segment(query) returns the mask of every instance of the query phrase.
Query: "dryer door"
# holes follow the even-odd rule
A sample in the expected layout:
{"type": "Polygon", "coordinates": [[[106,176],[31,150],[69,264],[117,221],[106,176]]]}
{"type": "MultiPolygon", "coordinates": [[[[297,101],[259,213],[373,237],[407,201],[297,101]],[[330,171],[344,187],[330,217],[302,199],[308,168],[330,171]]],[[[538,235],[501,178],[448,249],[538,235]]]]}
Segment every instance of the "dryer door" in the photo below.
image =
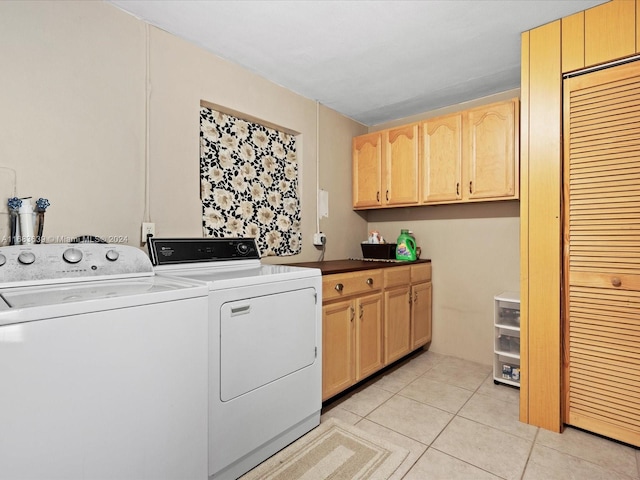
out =
{"type": "Polygon", "coordinates": [[[220,311],[220,391],[221,401],[225,402],[275,381],[314,363],[316,356],[316,291],[313,287],[295,290],[222,303],[220,311]]]}

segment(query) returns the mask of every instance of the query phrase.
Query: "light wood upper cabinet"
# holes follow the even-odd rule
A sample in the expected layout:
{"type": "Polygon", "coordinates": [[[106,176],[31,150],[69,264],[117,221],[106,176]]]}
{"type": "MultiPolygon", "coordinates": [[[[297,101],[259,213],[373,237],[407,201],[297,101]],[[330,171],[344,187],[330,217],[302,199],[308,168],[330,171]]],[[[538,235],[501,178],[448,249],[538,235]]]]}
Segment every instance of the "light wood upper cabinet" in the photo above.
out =
{"type": "Polygon", "coordinates": [[[518,141],[516,137],[518,130],[518,99],[497,103],[472,109],[465,112],[465,118],[463,124],[463,134],[466,144],[468,180],[464,186],[465,190],[464,196],[470,201],[506,198],[518,198],[518,141]]]}
{"type": "Polygon", "coordinates": [[[518,148],[519,122],[519,99],[512,99],[412,124],[353,138],[353,209],[385,208],[418,205],[517,199],[519,194],[519,152],[518,148]],[[383,148],[377,149],[381,141],[383,148]]]}
{"type": "Polygon", "coordinates": [[[352,181],[353,203],[354,208],[365,208],[380,207],[382,204],[381,188],[383,163],[382,160],[382,135],[379,131],[371,134],[355,137],[352,143],[352,159],[353,177],[352,181]]]}
{"type": "Polygon", "coordinates": [[[518,135],[519,99],[512,99],[425,121],[421,123],[422,189],[421,203],[427,204],[518,199],[519,189],[518,173],[519,167],[518,135]]]}
{"type": "Polygon", "coordinates": [[[418,203],[418,170],[419,166],[418,157],[418,144],[419,140],[417,124],[414,124],[388,130],[384,132],[384,155],[385,159],[383,173],[383,184],[385,188],[383,203],[390,206],[395,205],[409,205],[418,203]]]}
{"type": "Polygon", "coordinates": [[[418,125],[414,124],[356,137],[353,140],[353,208],[358,209],[377,208],[381,207],[415,205],[419,200],[419,155],[418,148],[419,142],[418,125]]]}
{"type": "Polygon", "coordinates": [[[421,203],[436,203],[462,200],[461,190],[462,176],[462,113],[457,113],[451,115],[430,119],[420,123],[422,170],[422,188],[421,203]]]}

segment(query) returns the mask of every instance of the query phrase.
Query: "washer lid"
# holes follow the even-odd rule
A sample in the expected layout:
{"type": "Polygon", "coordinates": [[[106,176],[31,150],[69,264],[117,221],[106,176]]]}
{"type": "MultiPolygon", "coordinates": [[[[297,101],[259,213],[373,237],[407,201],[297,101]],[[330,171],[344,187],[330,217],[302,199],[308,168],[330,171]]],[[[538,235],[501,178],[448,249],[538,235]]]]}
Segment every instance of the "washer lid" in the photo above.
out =
{"type": "Polygon", "coordinates": [[[133,279],[111,280],[40,286],[8,288],[0,291],[0,325],[93,312],[111,310],[197,297],[204,297],[208,295],[208,289],[203,285],[182,279],[155,276],[133,279]]]}
{"type": "Polygon", "coordinates": [[[0,294],[10,308],[25,308],[46,305],[61,304],[73,302],[79,302],[98,299],[115,298],[132,295],[148,294],[171,291],[183,287],[175,282],[164,279],[160,281],[156,281],[152,278],[147,281],[143,280],[91,282],[52,287],[36,287],[5,292],[0,294]]]}

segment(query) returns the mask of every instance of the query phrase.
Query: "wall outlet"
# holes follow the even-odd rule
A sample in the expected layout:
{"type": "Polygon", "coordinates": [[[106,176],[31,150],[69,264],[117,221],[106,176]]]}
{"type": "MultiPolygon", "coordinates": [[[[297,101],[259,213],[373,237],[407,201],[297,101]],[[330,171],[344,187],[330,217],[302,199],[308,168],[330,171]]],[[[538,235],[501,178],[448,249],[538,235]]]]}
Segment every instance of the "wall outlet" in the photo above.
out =
{"type": "Polygon", "coordinates": [[[321,246],[325,245],[326,241],[326,236],[323,232],[319,232],[314,234],[313,239],[313,244],[316,246],[321,246]]]}
{"type": "Polygon", "coordinates": [[[145,222],[143,223],[142,224],[142,242],[144,245],[147,241],[148,236],[154,236],[155,234],[155,223],[145,222]]]}

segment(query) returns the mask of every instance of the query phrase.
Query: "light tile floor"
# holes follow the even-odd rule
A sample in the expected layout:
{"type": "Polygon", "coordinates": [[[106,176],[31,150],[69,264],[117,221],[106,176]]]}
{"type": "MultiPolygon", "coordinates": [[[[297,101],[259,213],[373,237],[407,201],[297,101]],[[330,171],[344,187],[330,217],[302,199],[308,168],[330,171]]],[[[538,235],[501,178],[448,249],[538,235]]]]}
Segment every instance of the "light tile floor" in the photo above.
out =
{"type": "Polygon", "coordinates": [[[326,405],[322,412],[321,422],[333,416],[379,436],[410,451],[407,458],[392,478],[396,480],[464,479],[475,480],[489,479],[526,480],[593,480],[640,480],[640,450],[569,427],[561,435],[518,422],[519,390],[510,387],[494,384],[491,367],[451,357],[423,351],[390,370],[376,376],[360,388],[326,405]]]}

